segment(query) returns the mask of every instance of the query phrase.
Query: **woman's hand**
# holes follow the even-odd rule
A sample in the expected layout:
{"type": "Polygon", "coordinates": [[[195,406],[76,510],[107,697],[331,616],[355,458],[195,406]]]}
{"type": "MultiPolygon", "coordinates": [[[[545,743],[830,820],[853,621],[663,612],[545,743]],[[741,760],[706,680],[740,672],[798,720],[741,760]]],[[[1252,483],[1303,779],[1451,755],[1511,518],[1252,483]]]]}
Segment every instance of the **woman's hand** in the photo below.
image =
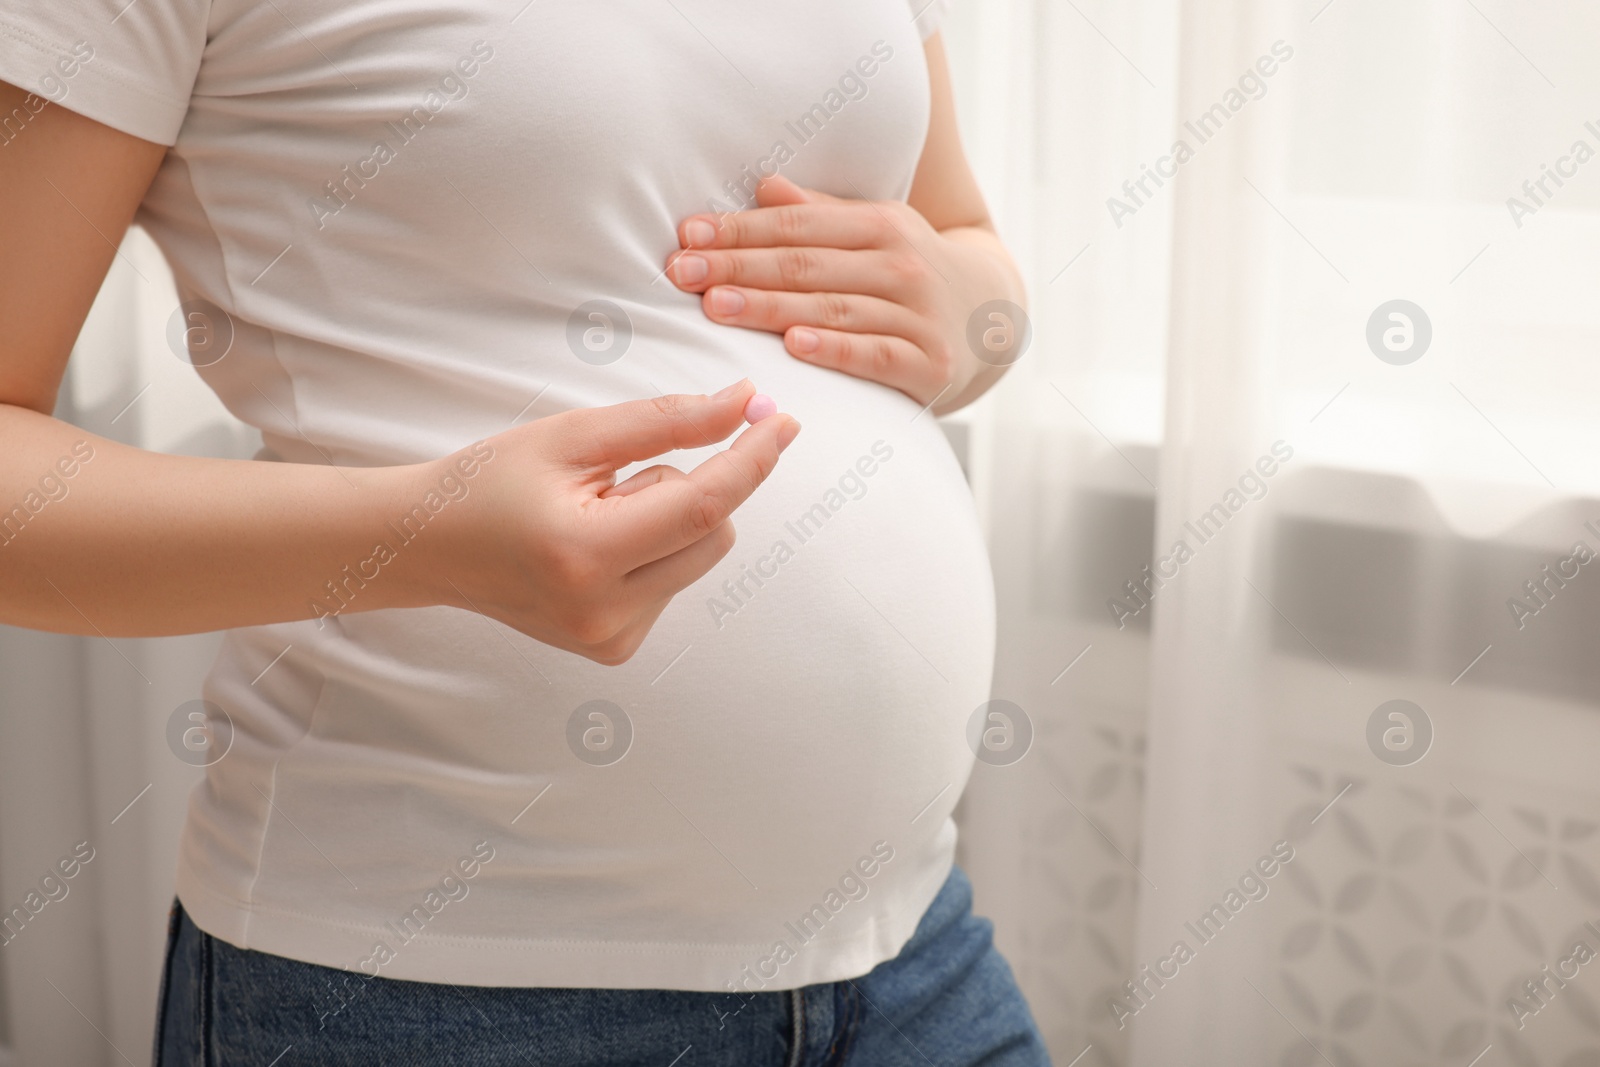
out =
{"type": "Polygon", "coordinates": [[[983,303],[1017,294],[1014,270],[990,232],[941,234],[907,203],[845,200],[801,188],[781,176],[764,180],[757,190],[757,208],[721,216],[709,214],[688,217],[678,226],[681,250],[669,256],[667,274],[681,290],[702,294],[705,313],[716,322],[783,334],[788,353],[801,360],[892,386],[939,414],[961,405],[979,379],[998,379],[997,360],[980,360],[967,341],[968,320],[983,303]]]}
{"type": "Polygon", "coordinates": [[[420,497],[453,473],[468,490],[440,514],[442,538],[423,550],[436,554],[411,574],[431,583],[428,600],[480,611],[536,639],[607,665],[621,664],[633,654],[671,598],[715,565],[732,547],[736,538],[729,517],[771,473],[800,426],[790,415],[761,418],[730,445],[688,472],[657,464],[616,485],[617,470],[671,450],[701,448],[722,440],[739,427],[754,387],[747,379],[714,396],[676,395],[554,415],[503,433],[453,456],[418,467],[414,491],[420,497]]]}

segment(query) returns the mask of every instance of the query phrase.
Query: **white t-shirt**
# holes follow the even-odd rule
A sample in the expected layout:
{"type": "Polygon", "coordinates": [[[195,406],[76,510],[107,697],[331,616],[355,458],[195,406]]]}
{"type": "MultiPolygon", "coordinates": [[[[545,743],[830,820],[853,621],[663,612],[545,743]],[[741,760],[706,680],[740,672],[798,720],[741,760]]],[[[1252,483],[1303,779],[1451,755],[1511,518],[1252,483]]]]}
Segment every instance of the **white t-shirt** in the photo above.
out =
{"type": "MultiPolygon", "coordinates": [[[[989,563],[964,478],[934,419],[899,391],[794,360],[776,335],[720,326],[660,274],[682,217],[736,206],[761,168],[843,197],[905,198],[925,139],[929,109],[921,38],[935,31],[943,0],[682,0],[431,2],[372,0],[53,0],[5,4],[0,17],[0,77],[131,134],[173,146],[139,216],[171,261],[184,300],[210,300],[232,319],[193,320],[202,376],[235,415],[263,431],[266,460],[375,466],[439,457],[535,417],[665,393],[712,391],[746,374],[805,425],[773,476],[735,516],[739,541],[728,557],[673,601],[630,663],[605,668],[457,608],[344,612],[329,620],[231,630],[202,694],[232,720],[231,746],[192,795],[176,885],[200,928],[235,945],[386,977],[483,985],[775,990],[860,975],[899,951],[949,871],[957,832],[949,816],[972,768],[966,725],[991,685],[995,614],[989,563]]],[[[351,559],[351,573],[383,580],[377,563],[351,559]]],[[[358,607],[360,581],[330,574],[358,607]]],[[[711,454],[703,450],[669,457],[682,468],[711,454]]],[[[400,515],[386,539],[404,552],[400,515]]]]}

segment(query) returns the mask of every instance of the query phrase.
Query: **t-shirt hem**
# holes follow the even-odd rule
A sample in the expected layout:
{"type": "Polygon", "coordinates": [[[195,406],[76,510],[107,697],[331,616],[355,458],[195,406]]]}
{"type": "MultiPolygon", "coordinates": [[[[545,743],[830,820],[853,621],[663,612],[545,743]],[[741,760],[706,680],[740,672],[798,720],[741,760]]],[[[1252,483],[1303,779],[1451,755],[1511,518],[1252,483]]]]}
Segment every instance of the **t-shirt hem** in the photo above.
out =
{"type": "Polygon", "coordinates": [[[179,866],[176,895],[198,929],[237,947],[340,970],[398,980],[491,987],[655,989],[727,993],[733,982],[746,992],[775,992],[860,977],[901,951],[952,871],[953,854],[942,863],[901,908],[879,916],[853,936],[805,944],[771,976],[756,976],[754,967],[771,952],[772,941],[730,944],[468,937],[420,933],[394,948],[389,959],[370,970],[360,964],[372,958],[376,941],[395,944],[395,932],[376,926],[360,926],[237,900],[210,887],[185,866],[179,866]]]}

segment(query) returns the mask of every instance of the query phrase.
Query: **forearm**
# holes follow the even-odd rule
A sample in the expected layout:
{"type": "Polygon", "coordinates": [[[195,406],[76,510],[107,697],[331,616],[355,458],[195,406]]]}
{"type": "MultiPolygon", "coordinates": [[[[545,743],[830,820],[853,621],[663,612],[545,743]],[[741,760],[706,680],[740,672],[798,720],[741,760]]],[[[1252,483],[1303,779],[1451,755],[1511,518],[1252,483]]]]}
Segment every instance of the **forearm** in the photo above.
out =
{"type": "MultiPolygon", "coordinates": [[[[964,307],[976,308],[991,300],[1003,299],[1025,308],[1027,300],[1026,289],[1017,266],[997,234],[987,226],[958,226],[939,231],[940,235],[968,253],[960,258],[968,268],[962,278],[951,280],[956,291],[953,297],[964,307]]],[[[957,363],[953,380],[962,384],[945,395],[933,408],[934,414],[943,415],[958,410],[979,398],[1003,377],[1010,365],[998,366],[979,359],[964,341],[954,350],[957,363]]]]}
{"type": "Polygon", "coordinates": [[[375,544],[398,540],[387,524],[399,521],[426,491],[428,470],[422,466],[368,469],[159,455],[110,441],[29,409],[0,404],[0,623],[65,633],[117,636],[159,636],[309,618],[322,612],[353,611],[422,604],[421,553],[403,549],[370,580],[347,576],[373,555],[375,544]]]}

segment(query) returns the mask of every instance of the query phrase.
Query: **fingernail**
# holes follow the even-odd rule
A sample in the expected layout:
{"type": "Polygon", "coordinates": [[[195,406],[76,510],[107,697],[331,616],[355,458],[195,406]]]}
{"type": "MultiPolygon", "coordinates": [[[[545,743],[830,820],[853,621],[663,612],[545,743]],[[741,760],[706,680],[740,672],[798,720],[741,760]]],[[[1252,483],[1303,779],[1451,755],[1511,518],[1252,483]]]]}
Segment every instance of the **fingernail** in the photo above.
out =
{"type": "Polygon", "coordinates": [[[800,430],[800,424],[791,417],[784,427],[780,429],[778,436],[778,448],[780,453],[785,450],[798,434],[800,430]]]}
{"type": "Polygon", "coordinates": [[[777,403],[769,396],[759,393],[752,396],[747,402],[744,409],[744,419],[752,425],[777,413],[777,403]]]}
{"type": "Polygon", "coordinates": [[[736,290],[723,287],[719,287],[711,291],[711,305],[714,313],[724,316],[734,316],[744,309],[746,302],[744,296],[736,290]]]}
{"type": "Polygon", "coordinates": [[[713,394],[713,399],[729,399],[741,391],[749,382],[749,378],[743,378],[733,384],[713,394]]]}
{"type": "Polygon", "coordinates": [[[684,284],[694,284],[705,280],[709,273],[709,263],[703,256],[684,254],[677,259],[674,266],[674,276],[677,281],[684,284]]]}
{"type": "Polygon", "coordinates": [[[820,347],[820,337],[813,331],[803,327],[796,327],[792,334],[792,343],[797,351],[804,353],[812,353],[820,347]]]}
{"type": "Polygon", "coordinates": [[[715,227],[709,222],[702,219],[694,219],[686,223],[684,230],[685,236],[689,247],[708,247],[715,242],[716,232],[715,227]]]}

